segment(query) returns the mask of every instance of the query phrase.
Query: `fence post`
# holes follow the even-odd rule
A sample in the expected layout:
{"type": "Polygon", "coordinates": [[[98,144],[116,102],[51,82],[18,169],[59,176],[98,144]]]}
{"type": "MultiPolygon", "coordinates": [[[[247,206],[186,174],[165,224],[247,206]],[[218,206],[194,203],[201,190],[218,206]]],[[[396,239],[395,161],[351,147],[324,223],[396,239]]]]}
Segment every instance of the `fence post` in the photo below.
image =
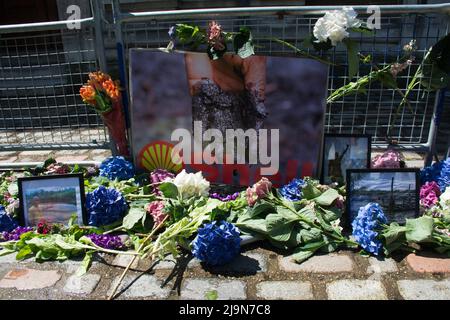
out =
{"type": "Polygon", "coordinates": [[[100,70],[107,73],[108,72],[107,67],[105,51],[103,36],[104,32],[103,31],[103,0],[91,0],[91,9],[94,20],[95,40],[95,49],[100,70]]]}

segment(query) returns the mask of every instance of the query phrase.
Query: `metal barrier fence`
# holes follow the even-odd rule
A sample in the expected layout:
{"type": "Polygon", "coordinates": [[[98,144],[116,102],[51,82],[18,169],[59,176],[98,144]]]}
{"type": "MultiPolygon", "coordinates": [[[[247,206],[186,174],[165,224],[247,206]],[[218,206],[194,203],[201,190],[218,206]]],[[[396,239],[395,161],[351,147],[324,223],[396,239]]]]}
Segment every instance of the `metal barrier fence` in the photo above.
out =
{"type": "Polygon", "coordinates": [[[103,54],[97,46],[96,39],[96,27],[93,17],[70,22],[80,22],[81,29],[68,29],[66,22],[37,23],[20,25],[0,26],[0,151],[13,150],[56,149],[109,148],[109,137],[101,119],[94,110],[84,104],[79,96],[79,88],[87,79],[88,73],[99,68],[98,57],[103,54]]]}
{"type": "MultiPolygon", "coordinates": [[[[123,43],[124,55],[123,67],[127,65],[127,54],[129,48],[150,48],[165,47],[169,41],[168,32],[169,27],[177,23],[189,23],[206,27],[211,18],[217,20],[226,31],[238,31],[240,26],[250,27],[256,46],[257,54],[276,55],[294,55],[293,50],[276,42],[271,38],[278,38],[299,46],[303,39],[311,34],[315,22],[327,10],[336,10],[342,7],[274,7],[209,9],[148,12],[121,12],[118,0],[113,1],[117,42],[123,43]]],[[[368,133],[373,135],[373,146],[384,147],[387,143],[387,136],[398,141],[402,147],[425,151],[430,149],[436,128],[432,120],[436,94],[424,91],[422,87],[417,87],[409,94],[411,109],[403,108],[396,112],[402,98],[393,89],[385,88],[376,82],[368,86],[366,96],[348,96],[327,106],[325,118],[325,132],[344,133],[368,133]]],[[[376,30],[375,35],[351,35],[358,38],[361,52],[372,55],[374,61],[381,64],[395,62],[401,55],[403,46],[415,38],[418,49],[416,53],[417,61],[398,77],[401,88],[406,88],[423,56],[430,47],[449,32],[449,17],[450,5],[414,6],[381,6],[381,30],[376,30]]],[[[329,93],[350,81],[347,76],[347,58],[345,49],[338,47],[327,55],[331,61],[339,66],[329,67],[329,93]]],[[[355,6],[363,20],[366,15],[367,6],[355,6]]],[[[366,74],[374,69],[369,66],[360,68],[360,74],[366,74]]]]}
{"type": "MultiPolygon", "coordinates": [[[[277,55],[294,55],[291,49],[276,42],[271,38],[278,38],[299,46],[302,40],[312,32],[315,21],[327,11],[341,8],[332,6],[322,7],[293,6],[283,7],[255,7],[145,12],[121,12],[119,0],[112,0],[114,22],[108,21],[104,18],[105,7],[103,1],[92,1],[94,17],[80,20],[81,29],[68,30],[65,21],[22,25],[0,26],[0,151],[9,150],[93,148],[109,148],[109,138],[106,130],[97,114],[83,103],[78,95],[79,87],[86,81],[88,72],[99,68],[105,70],[106,63],[103,37],[115,37],[118,55],[118,65],[122,80],[126,84],[128,49],[165,47],[169,40],[167,32],[170,26],[181,22],[206,26],[209,20],[216,18],[226,31],[237,31],[240,26],[247,26],[252,30],[258,54],[277,55]]],[[[429,152],[433,143],[436,130],[434,118],[436,94],[424,91],[421,87],[416,87],[409,96],[412,109],[403,108],[395,115],[401,98],[395,91],[378,84],[371,84],[365,96],[348,96],[327,106],[325,120],[325,132],[348,133],[371,133],[374,146],[386,146],[386,135],[398,140],[401,146],[429,152]]],[[[372,56],[379,63],[391,63],[401,55],[402,47],[412,39],[417,41],[416,63],[412,65],[398,78],[402,88],[406,88],[418,64],[429,47],[449,32],[449,20],[450,4],[441,5],[381,6],[381,28],[373,35],[351,35],[358,38],[361,51],[372,56]]],[[[347,75],[346,51],[338,47],[326,55],[337,65],[329,68],[329,92],[349,82],[347,75]]],[[[364,19],[367,6],[354,6],[364,19]]],[[[365,74],[373,69],[367,66],[360,69],[361,74],[365,74]]]]}

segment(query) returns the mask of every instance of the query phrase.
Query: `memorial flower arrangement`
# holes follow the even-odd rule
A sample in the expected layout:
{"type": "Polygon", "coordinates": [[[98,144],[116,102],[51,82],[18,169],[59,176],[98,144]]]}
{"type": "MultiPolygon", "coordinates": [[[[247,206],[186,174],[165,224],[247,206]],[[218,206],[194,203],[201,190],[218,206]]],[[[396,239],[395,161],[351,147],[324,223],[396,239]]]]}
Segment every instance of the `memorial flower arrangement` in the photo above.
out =
{"type": "MultiPolygon", "coordinates": [[[[95,176],[87,175],[85,179],[86,195],[86,206],[89,216],[89,226],[75,225],[76,216],[66,225],[54,225],[44,222],[33,228],[19,227],[13,217],[8,214],[3,206],[0,212],[0,255],[16,252],[19,260],[35,256],[36,261],[63,260],[84,255],[84,260],[77,274],[81,275],[87,270],[96,252],[115,254],[125,254],[144,259],[161,259],[170,254],[176,257],[183,251],[191,252],[193,256],[207,265],[213,266],[228,263],[240,253],[243,237],[252,237],[265,240],[275,247],[289,251],[296,262],[301,263],[317,253],[333,252],[341,248],[360,248],[368,254],[379,255],[389,255],[398,250],[416,250],[417,246],[428,247],[443,253],[449,253],[450,191],[441,193],[437,182],[428,182],[423,188],[424,203],[430,204],[420,218],[408,220],[404,226],[388,222],[379,204],[370,203],[360,209],[350,238],[344,234],[339,222],[344,209],[345,194],[343,190],[321,185],[311,178],[295,179],[279,188],[274,188],[270,180],[264,177],[244,191],[227,195],[210,192],[210,185],[201,172],[191,173],[183,171],[176,175],[158,169],[143,179],[122,174],[130,168],[123,158],[113,157],[106,160],[99,166],[109,174],[95,176]]],[[[15,180],[9,176],[2,176],[0,182],[5,190],[6,180],[11,185],[15,180]]],[[[37,174],[48,174],[45,165],[42,169],[29,171],[37,174]]],[[[72,167],[71,172],[88,170],[72,167]]],[[[133,258],[123,275],[127,272],[134,260],[133,258]]],[[[116,294],[112,289],[111,299],[116,294]]]]}
{"type": "Polygon", "coordinates": [[[89,73],[89,79],[86,84],[81,87],[79,92],[83,102],[92,107],[93,107],[102,118],[110,133],[116,145],[117,150],[120,155],[129,156],[126,133],[126,126],[122,103],[121,99],[120,84],[118,80],[114,80],[107,74],[100,71],[89,73]]]}

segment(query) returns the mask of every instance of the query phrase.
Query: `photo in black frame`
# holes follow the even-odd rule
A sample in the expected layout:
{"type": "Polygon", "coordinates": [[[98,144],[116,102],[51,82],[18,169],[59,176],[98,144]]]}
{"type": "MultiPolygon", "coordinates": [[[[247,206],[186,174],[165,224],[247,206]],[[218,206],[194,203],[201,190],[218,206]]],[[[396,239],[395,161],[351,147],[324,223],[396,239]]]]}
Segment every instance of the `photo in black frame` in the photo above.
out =
{"type": "Polygon", "coordinates": [[[320,180],[322,184],[330,184],[336,182],[341,186],[345,183],[347,169],[369,169],[371,160],[371,135],[367,134],[336,134],[326,133],[324,138],[321,155],[321,161],[320,180]]]}
{"type": "Polygon", "coordinates": [[[349,169],[346,174],[347,188],[346,215],[345,213],[344,224],[351,229],[351,224],[353,220],[357,215],[360,207],[364,206],[370,202],[376,202],[381,206],[389,223],[396,222],[400,224],[404,224],[407,218],[415,218],[419,216],[420,169],[410,169],[349,169]]]}
{"type": "Polygon", "coordinates": [[[56,223],[67,224],[73,214],[77,214],[77,219],[76,223],[83,225],[87,225],[87,214],[85,208],[85,199],[83,174],[68,174],[64,175],[52,175],[44,176],[22,177],[18,179],[18,185],[20,205],[20,212],[19,221],[22,226],[36,226],[42,219],[49,223],[56,223]]]}

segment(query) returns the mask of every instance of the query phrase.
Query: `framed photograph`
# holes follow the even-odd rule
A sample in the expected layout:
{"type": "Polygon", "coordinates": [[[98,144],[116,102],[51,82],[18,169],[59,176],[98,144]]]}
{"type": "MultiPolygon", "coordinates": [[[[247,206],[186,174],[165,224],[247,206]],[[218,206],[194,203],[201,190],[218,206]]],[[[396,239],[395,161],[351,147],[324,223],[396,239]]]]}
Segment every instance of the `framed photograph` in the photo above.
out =
{"type": "Polygon", "coordinates": [[[24,177],[18,179],[19,196],[21,206],[20,215],[20,221],[23,226],[35,226],[43,219],[50,223],[58,223],[67,224],[72,215],[76,214],[78,218],[77,223],[81,225],[88,223],[84,204],[85,200],[83,174],[68,174],[66,175],[56,175],[32,177],[24,177]]]}
{"type": "Polygon", "coordinates": [[[420,169],[351,169],[347,171],[347,204],[346,225],[351,227],[351,223],[358,213],[359,208],[370,202],[376,202],[382,207],[387,219],[388,223],[395,222],[401,224],[405,223],[406,218],[414,218],[419,216],[419,190],[420,186],[419,177],[420,169]]]}
{"type": "Polygon", "coordinates": [[[366,169],[370,168],[371,150],[371,135],[365,134],[325,134],[322,152],[321,171],[320,179],[322,184],[326,184],[337,183],[341,185],[345,184],[345,175],[347,169],[366,169]]]}

